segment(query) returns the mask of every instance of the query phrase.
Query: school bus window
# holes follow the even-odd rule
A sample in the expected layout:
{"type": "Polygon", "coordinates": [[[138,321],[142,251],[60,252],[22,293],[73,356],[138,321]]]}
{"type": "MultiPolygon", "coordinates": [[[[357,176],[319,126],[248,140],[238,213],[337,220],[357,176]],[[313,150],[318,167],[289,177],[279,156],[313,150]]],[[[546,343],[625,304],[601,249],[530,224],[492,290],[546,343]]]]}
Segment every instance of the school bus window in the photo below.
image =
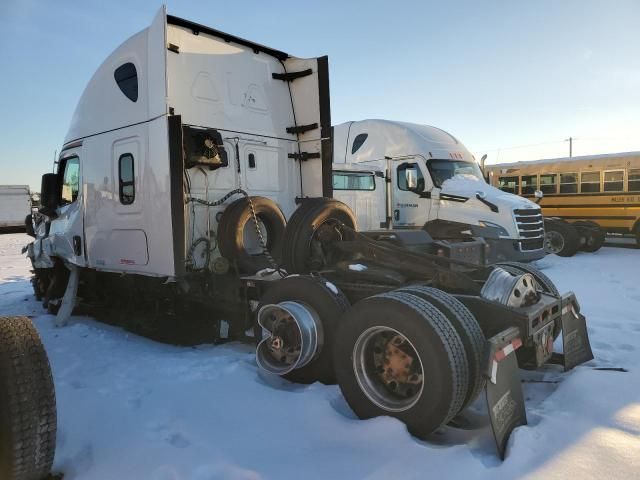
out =
{"type": "Polygon", "coordinates": [[[618,192],[624,190],[624,170],[618,170],[614,171],[604,171],[604,192],[618,192]]]}
{"type": "Polygon", "coordinates": [[[577,193],[577,177],[578,177],[577,173],[561,173],[560,176],[560,193],[577,193]]]}
{"type": "Polygon", "coordinates": [[[553,194],[557,193],[557,174],[540,174],[540,190],[545,194],[553,194]]]}
{"type": "Polygon", "coordinates": [[[519,178],[516,176],[512,177],[499,177],[499,189],[509,193],[518,194],[519,186],[519,178]]]}
{"type": "Polygon", "coordinates": [[[600,172],[582,172],[581,175],[581,193],[595,193],[600,192],[600,172]]]}
{"type": "Polygon", "coordinates": [[[537,188],[537,175],[533,175],[529,176],[521,176],[521,187],[523,195],[529,194],[533,195],[537,188]]]}
{"type": "Polygon", "coordinates": [[[628,192],[640,192],[640,169],[628,169],[628,192]]]}

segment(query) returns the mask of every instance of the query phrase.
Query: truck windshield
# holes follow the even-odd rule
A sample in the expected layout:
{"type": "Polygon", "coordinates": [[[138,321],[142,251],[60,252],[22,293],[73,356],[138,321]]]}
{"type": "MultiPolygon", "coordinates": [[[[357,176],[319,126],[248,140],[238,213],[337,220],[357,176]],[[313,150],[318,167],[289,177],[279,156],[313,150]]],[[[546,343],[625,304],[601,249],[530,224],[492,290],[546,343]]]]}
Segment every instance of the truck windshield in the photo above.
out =
{"type": "Polygon", "coordinates": [[[478,165],[474,162],[432,159],[427,161],[427,166],[435,186],[440,188],[445,181],[457,175],[471,175],[484,181],[481,171],[478,165]]]}

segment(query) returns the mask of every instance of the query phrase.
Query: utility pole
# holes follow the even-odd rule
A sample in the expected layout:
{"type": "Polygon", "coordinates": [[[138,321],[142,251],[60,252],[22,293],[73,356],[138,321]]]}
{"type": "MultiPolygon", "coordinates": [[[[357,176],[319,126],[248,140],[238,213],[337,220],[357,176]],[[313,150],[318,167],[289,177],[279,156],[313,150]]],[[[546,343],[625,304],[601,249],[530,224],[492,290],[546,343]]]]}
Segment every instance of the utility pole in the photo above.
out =
{"type": "Polygon", "coordinates": [[[573,137],[570,137],[564,141],[569,141],[569,157],[572,158],[572,149],[573,137]]]}

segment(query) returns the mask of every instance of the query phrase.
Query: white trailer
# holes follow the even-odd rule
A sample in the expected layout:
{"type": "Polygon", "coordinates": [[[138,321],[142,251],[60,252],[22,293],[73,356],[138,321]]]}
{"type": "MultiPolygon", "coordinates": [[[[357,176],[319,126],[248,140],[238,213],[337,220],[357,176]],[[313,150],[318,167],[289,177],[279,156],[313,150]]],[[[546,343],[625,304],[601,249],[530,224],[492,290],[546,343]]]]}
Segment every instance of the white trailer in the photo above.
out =
{"type": "MultiPolygon", "coordinates": [[[[92,314],[154,337],[177,343],[246,340],[256,343],[256,361],[262,369],[296,382],[338,382],[349,404],[361,418],[390,414],[402,419],[415,435],[426,436],[458,414],[482,392],[488,371],[487,393],[492,421],[502,422],[495,436],[502,454],[510,430],[526,421],[513,351],[519,347],[518,361],[536,368],[551,359],[554,338],[568,325],[578,346],[563,361],[567,369],[592,357],[583,316],[572,292],[561,296],[542,272],[520,264],[487,267],[438,255],[441,246],[424,232],[358,232],[352,210],[332,197],[331,132],[327,57],[303,59],[167,14],[162,8],[148,28],[128,39],[104,61],[83,92],[58,161],[58,172],[43,175],[41,201],[28,254],[34,266],[33,291],[63,326],[79,302],[92,314]]],[[[482,252],[466,245],[465,254],[482,252]]]]}
{"type": "Polygon", "coordinates": [[[333,127],[333,181],[334,197],[344,202],[352,208],[362,229],[392,228],[399,229],[425,229],[433,238],[462,240],[473,237],[484,237],[489,249],[487,257],[491,261],[530,261],[544,257],[544,231],[540,207],[529,200],[501,191],[487,184],[475,159],[458,139],[439,128],[411,123],[372,119],[345,123],[333,127]]]}
{"type": "Polygon", "coordinates": [[[31,196],[29,187],[26,185],[0,185],[0,229],[12,229],[25,227],[25,219],[31,212],[31,196]]]}

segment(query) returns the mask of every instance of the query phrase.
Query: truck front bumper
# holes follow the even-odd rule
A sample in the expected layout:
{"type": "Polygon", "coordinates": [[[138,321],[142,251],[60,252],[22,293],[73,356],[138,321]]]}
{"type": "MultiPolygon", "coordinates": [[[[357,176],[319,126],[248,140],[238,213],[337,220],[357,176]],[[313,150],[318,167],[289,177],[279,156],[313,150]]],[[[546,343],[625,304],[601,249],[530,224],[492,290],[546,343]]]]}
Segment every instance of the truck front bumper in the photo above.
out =
{"type": "Polygon", "coordinates": [[[543,247],[533,250],[527,250],[525,245],[519,240],[504,238],[497,239],[491,238],[485,238],[487,245],[487,260],[489,264],[506,261],[528,262],[541,259],[547,254],[543,247]]]}

